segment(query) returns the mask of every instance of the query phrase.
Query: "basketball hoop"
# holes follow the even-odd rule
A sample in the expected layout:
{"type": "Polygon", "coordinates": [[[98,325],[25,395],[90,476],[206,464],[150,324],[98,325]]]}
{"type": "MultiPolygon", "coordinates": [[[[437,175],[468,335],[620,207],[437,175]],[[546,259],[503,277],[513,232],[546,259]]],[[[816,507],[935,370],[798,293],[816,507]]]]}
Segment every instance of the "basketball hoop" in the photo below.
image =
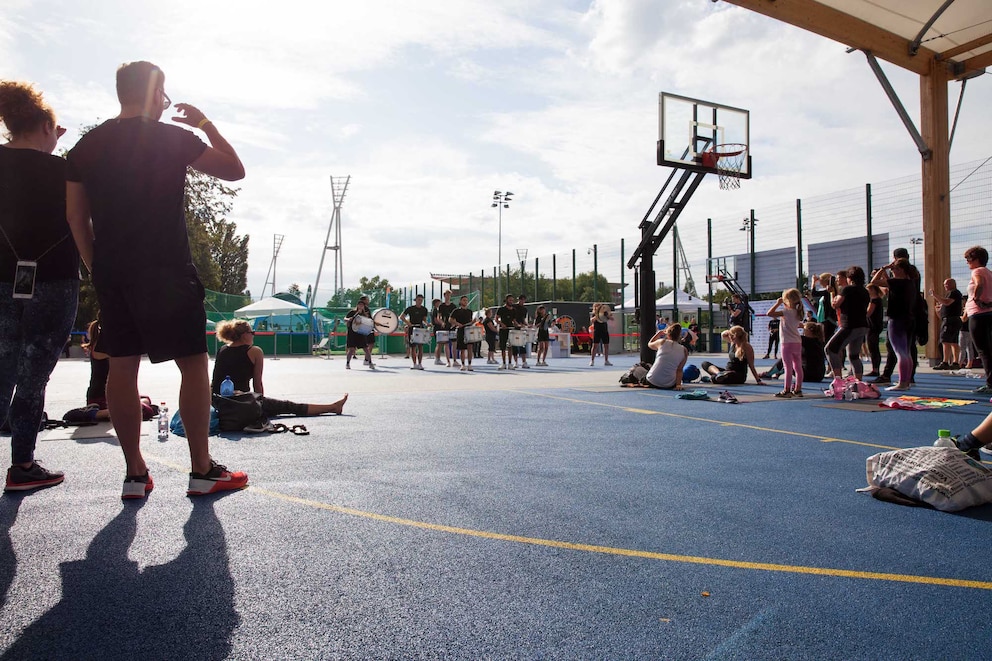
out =
{"type": "Polygon", "coordinates": [[[739,189],[742,169],[747,157],[747,145],[739,143],[726,143],[717,145],[710,150],[701,154],[701,161],[704,166],[716,169],[719,177],[720,190],[739,189]]]}

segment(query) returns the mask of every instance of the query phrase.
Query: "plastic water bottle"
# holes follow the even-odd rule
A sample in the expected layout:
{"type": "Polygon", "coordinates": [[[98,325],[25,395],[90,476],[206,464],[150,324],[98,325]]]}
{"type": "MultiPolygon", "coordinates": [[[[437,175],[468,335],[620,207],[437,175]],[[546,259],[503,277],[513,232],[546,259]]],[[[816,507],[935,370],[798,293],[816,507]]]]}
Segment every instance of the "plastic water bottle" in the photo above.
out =
{"type": "Polygon", "coordinates": [[[940,429],[938,432],[938,439],[932,444],[936,447],[945,447],[956,448],[957,446],[953,439],[952,440],[950,430],[940,429]]]}
{"type": "Polygon", "coordinates": [[[234,395],[235,390],[233,382],[228,375],[221,384],[220,389],[220,395],[226,397],[230,397],[234,395]]]}
{"type": "Polygon", "coordinates": [[[161,402],[159,408],[159,413],[157,421],[157,434],[159,442],[164,442],[168,440],[169,436],[169,421],[170,423],[168,408],[165,402],[161,402]]]}

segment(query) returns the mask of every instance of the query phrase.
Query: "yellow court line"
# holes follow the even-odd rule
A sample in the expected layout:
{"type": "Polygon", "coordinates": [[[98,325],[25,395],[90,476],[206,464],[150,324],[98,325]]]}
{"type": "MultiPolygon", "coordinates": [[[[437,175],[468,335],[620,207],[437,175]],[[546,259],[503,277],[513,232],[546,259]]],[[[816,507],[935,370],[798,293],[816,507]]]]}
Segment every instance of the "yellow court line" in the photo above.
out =
{"type": "Polygon", "coordinates": [[[818,440],[827,443],[841,443],[887,450],[903,449],[898,447],[857,441],[813,434],[727,421],[723,421],[662,411],[633,408],[625,406],[565,397],[530,391],[517,391],[529,395],[575,403],[611,408],[629,412],[650,415],[660,415],[668,417],[714,424],[721,426],[742,428],[779,434],[796,436],[818,440]]]}
{"type": "Polygon", "coordinates": [[[316,501],[257,487],[249,487],[252,492],[288,502],[347,515],[398,525],[439,532],[514,543],[542,546],[559,549],[663,561],[764,571],[919,584],[973,589],[992,590],[992,582],[914,575],[859,571],[829,568],[740,561],[628,549],[560,541],[490,532],[431,523],[380,514],[316,501]]]}

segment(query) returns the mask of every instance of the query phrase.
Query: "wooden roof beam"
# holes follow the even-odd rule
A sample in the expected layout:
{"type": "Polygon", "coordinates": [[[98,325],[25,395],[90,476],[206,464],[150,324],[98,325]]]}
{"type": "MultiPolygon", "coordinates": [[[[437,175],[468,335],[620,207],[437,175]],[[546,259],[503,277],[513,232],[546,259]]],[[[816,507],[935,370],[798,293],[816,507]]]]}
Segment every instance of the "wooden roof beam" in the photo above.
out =
{"type": "Polygon", "coordinates": [[[940,53],[936,56],[938,60],[946,60],[951,59],[958,55],[981,47],[992,43],[992,33],[991,33],[960,45],[956,47],[940,53]]]}
{"type": "Polygon", "coordinates": [[[936,58],[936,53],[929,49],[920,47],[915,56],[909,54],[911,44],[910,40],[813,0],[723,0],[729,3],[770,17],[820,35],[859,50],[869,51],[879,58],[921,75],[930,74],[930,61],[936,58]]]}

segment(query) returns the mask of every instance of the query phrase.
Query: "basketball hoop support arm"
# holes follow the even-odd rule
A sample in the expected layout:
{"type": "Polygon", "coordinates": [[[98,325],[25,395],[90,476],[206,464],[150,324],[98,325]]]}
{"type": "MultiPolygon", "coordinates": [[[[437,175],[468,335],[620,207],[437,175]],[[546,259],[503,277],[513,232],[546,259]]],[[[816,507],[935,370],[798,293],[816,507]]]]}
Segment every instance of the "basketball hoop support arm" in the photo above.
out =
{"type": "Polygon", "coordinates": [[[655,275],[653,267],[653,258],[662,242],[676,222],[679,216],[707,173],[687,170],[681,171],[671,193],[656,214],[653,222],[648,222],[649,217],[676,176],[676,171],[672,171],[639,226],[642,233],[642,239],[627,263],[627,268],[634,268],[639,262],[638,277],[640,296],[639,306],[640,314],[640,361],[654,363],[654,352],[647,346],[656,329],[655,316],[655,275]]]}

